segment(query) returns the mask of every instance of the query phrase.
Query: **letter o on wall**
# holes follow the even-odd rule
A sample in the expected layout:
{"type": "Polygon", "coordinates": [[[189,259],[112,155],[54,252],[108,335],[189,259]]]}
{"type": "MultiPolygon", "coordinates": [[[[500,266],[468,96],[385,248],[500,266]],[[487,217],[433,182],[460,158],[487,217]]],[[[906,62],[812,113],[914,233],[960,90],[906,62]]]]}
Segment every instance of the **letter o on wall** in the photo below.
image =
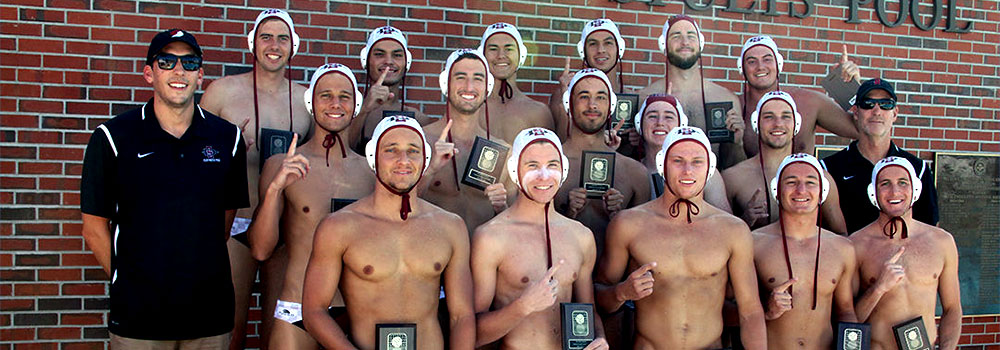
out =
{"type": "Polygon", "coordinates": [[[939,22],[943,12],[943,0],[933,0],[933,12],[930,23],[925,25],[924,21],[920,17],[920,0],[910,0],[910,9],[912,21],[914,26],[921,30],[926,31],[933,30],[939,22]]]}
{"type": "Polygon", "coordinates": [[[892,22],[889,21],[887,11],[885,7],[887,0],[875,0],[875,5],[876,14],[880,22],[884,25],[891,28],[897,27],[905,21],[909,15],[910,5],[910,0],[899,0],[900,4],[899,13],[896,21],[892,22]]]}

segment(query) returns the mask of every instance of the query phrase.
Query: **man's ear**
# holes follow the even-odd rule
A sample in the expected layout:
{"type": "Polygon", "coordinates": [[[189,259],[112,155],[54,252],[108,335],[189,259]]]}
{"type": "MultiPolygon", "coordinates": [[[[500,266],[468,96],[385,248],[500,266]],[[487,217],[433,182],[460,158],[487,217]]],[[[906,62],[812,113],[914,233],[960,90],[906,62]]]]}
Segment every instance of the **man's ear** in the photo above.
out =
{"type": "Polygon", "coordinates": [[[855,123],[857,122],[859,117],[858,116],[859,109],[857,105],[852,105],[850,109],[849,110],[851,113],[853,120],[855,123]]]}
{"type": "Polygon", "coordinates": [[[146,81],[151,84],[153,83],[153,76],[152,67],[149,65],[145,65],[143,69],[143,76],[146,81]]]}

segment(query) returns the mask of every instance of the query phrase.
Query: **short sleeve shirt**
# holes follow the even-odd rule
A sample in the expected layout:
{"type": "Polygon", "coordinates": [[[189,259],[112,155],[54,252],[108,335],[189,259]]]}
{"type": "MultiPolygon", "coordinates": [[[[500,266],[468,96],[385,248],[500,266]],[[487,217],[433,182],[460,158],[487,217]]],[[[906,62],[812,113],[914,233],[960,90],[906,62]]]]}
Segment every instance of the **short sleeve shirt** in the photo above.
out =
{"type": "Polygon", "coordinates": [[[196,106],[191,125],[179,139],[161,129],[150,100],[141,108],[117,116],[97,128],[90,139],[85,155],[81,186],[81,212],[110,219],[112,242],[109,330],[119,336],[149,340],[190,339],[223,334],[233,329],[234,295],[229,266],[225,214],[227,210],[248,207],[246,149],[238,127],[196,106]]]}
{"type": "MultiPolygon", "coordinates": [[[[823,166],[833,177],[838,189],[841,208],[844,216],[848,232],[852,233],[857,231],[877,220],[880,211],[869,200],[867,188],[871,181],[871,175],[875,165],[862,155],[858,149],[856,140],[846,148],[821,160],[823,166]]],[[[934,175],[930,167],[923,160],[891,143],[889,150],[885,157],[891,156],[902,157],[909,161],[917,173],[922,183],[923,191],[911,210],[913,219],[932,225],[936,225],[939,219],[938,215],[937,194],[934,185],[934,175]]]]}

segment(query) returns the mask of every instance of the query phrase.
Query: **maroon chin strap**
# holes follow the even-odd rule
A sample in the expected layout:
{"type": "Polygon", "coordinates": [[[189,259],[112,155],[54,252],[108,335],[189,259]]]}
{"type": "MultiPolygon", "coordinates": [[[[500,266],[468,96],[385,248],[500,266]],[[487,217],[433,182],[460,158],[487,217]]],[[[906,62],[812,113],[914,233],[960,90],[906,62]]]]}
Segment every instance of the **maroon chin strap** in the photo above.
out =
{"type": "Polygon", "coordinates": [[[893,239],[896,233],[901,233],[901,239],[905,239],[908,238],[908,229],[905,220],[899,216],[895,216],[890,219],[883,227],[883,234],[891,239],[893,239]],[[895,223],[899,222],[902,228],[897,231],[895,223]]]}
{"type": "Polygon", "coordinates": [[[513,89],[507,80],[508,79],[500,79],[500,88],[499,92],[501,99],[501,103],[505,103],[506,100],[512,99],[513,95],[513,89]]]}
{"type": "Polygon", "coordinates": [[[329,132],[325,137],[322,144],[326,151],[326,164],[329,168],[329,156],[330,148],[335,144],[339,144],[342,154],[342,158],[346,158],[346,152],[344,144],[338,132],[329,132]]]}

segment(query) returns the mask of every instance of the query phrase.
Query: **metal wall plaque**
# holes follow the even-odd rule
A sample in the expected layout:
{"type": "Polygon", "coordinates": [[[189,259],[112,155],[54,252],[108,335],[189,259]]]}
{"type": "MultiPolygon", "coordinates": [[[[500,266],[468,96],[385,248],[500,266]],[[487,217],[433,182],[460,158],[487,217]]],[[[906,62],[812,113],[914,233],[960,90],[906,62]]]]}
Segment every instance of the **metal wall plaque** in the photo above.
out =
{"type": "Polygon", "coordinates": [[[399,111],[387,110],[383,110],[382,113],[382,117],[383,119],[390,116],[396,116],[400,115],[409,117],[410,118],[415,118],[415,112],[411,111],[399,111]]]}
{"type": "Polygon", "coordinates": [[[844,146],[816,146],[814,150],[814,156],[818,159],[823,159],[832,155],[844,149],[844,146]]]}
{"type": "Polygon", "coordinates": [[[733,103],[730,101],[716,102],[706,103],[704,107],[705,115],[706,135],[711,143],[732,143],[734,140],[734,133],[726,127],[727,112],[733,108],[733,103]]]}
{"type": "Polygon", "coordinates": [[[829,73],[825,76],[821,82],[821,86],[826,90],[827,94],[837,102],[845,111],[850,109],[854,104],[857,91],[861,84],[853,79],[847,82],[843,82],[839,69],[831,69],[829,73]]]}
{"type": "Polygon", "coordinates": [[[835,350],[869,350],[871,338],[871,325],[864,323],[838,322],[837,333],[836,332],[837,341],[835,350]]]}
{"type": "Polygon", "coordinates": [[[404,324],[376,324],[376,338],[378,342],[378,350],[415,350],[417,345],[416,340],[416,325],[412,323],[404,324]]]}
{"type": "Polygon", "coordinates": [[[488,186],[497,182],[501,177],[507,158],[509,148],[496,142],[477,136],[472,147],[461,181],[461,183],[483,190],[488,186]]]}
{"type": "Polygon", "coordinates": [[[293,137],[293,133],[291,131],[266,128],[261,128],[260,133],[260,139],[258,140],[260,149],[259,168],[259,172],[261,172],[264,164],[267,159],[276,154],[286,153],[293,137]]]}
{"type": "Polygon", "coordinates": [[[897,346],[899,350],[929,350],[934,348],[934,345],[930,343],[922,317],[919,316],[908,321],[893,326],[893,331],[895,335],[897,346]]]}
{"type": "Polygon", "coordinates": [[[1000,239],[1000,156],[996,154],[982,154],[937,152],[934,163],[940,222],[939,226],[953,235],[959,254],[959,277],[963,315],[1000,315],[1000,239]]]}
{"type": "Polygon", "coordinates": [[[581,156],[582,164],[580,186],[586,190],[588,198],[602,198],[605,192],[614,186],[615,152],[587,151],[583,151],[581,156]]]}
{"type": "Polygon", "coordinates": [[[330,213],[335,212],[350,204],[354,203],[357,199],[332,198],[331,198],[331,208],[330,213]]]}
{"type": "Polygon", "coordinates": [[[615,111],[612,115],[612,119],[610,125],[613,129],[615,127],[620,123],[625,123],[619,130],[619,135],[623,134],[626,130],[634,128],[634,124],[633,119],[638,109],[639,103],[639,96],[635,94],[618,94],[618,105],[615,111]]]}
{"type": "Polygon", "coordinates": [[[583,303],[560,303],[561,312],[562,336],[562,349],[567,350],[574,350],[583,349],[595,339],[594,310],[593,304],[583,303]]]}

